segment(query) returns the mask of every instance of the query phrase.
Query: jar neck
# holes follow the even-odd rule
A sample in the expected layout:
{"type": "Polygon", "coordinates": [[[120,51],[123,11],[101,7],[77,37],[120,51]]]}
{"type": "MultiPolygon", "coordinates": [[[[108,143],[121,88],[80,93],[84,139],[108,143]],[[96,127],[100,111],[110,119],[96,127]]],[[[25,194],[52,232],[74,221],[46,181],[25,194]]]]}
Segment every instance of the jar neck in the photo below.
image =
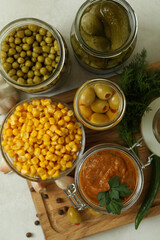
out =
{"type": "Polygon", "coordinates": [[[80,31],[80,26],[81,18],[83,14],[87,7],[91,6],[93,4],[104,1],[106,0],[89,0],[83,3],[79,9],[76,15],[75,20],[73,25],[75,32],[76,37],[80,44],[83,49],[91,55],[95,56],[96,57],[104,58],[111,57],[115,57],[124,52],[128,49],[135,40],[137,35],[138,27],[138,22],[136,14],[130,5],[124,0],[118,0],[110,1],[116,3],[123,7],[125,9],[128,16],[130,27],[130,29],[131,31],[128,39],[124,45],[118,49],[108,53],[99,52],[89,47],[84,41],[81,36],[80,31]]]}

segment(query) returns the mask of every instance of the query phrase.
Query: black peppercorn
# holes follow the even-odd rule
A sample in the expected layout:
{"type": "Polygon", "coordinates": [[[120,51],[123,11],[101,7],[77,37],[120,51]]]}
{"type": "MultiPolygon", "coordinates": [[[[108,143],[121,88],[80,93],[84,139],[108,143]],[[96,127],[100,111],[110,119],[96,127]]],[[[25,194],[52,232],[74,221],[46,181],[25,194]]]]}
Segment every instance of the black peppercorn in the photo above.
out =
{"type": "Polygon", "coordinates": [[[43,199],[48,199],[49,198],[47,194],[44,194],[42,195],[43,199]]]}
{"type": "Polygon", "coordinates": [[[57,198],[56,201],[58,203],[62,203],[63,202],[62,198],[57,198]]]}
{"type": "Polygon", "coordinates": [[[28,232],[27,234],[26,232],[26,237],[29,238],[32,236],[32,233],[28,232]]]}
{"type": "Polygon", "coordinates": [[[40,223],[37,219],[34,223],[35,225],[39,225],[40,223]]]}
{"type": "Polygon", "coordinates": [[[59,209],[58,212],[59,215],[63,215],[64,213],[63,209],[59,209]]]}

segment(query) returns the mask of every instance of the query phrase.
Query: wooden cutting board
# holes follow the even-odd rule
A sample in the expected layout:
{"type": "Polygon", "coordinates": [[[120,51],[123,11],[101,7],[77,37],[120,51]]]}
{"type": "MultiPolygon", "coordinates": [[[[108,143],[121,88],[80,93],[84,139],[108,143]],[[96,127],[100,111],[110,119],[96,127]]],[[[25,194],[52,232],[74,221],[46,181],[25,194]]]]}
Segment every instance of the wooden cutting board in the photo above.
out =
{"type": "MultiPolygon", "coordinates": [[[[66,206],[70,207],[71,204],[61,189],[60,189],[53,183],[47,187],[47,191],[43,194],[39,194],[35,192],[31,192],[32,197],[36,208],[45,237],[45,240],[76,240],[111,229],[119,227],[123,225],[128,224],[134,222],[137,212],[143,200],[149,185],[150,179],[151,170],[151,166],[144,169],[144,188],[142,193],[138,201],[128,210],[124,212],[119,216],[115,215],[108,215],[94,216],[86,209],[81,211],[82,219],[83,219],[82,223],[78,226],[70,223],[67,218],[67,214],[59,215],[58,210],[62,209],[66,206]],[[61,203],[57,203],[56,200],[58,198],[62,198],[63,202],[61,203]],[[44,198],[44,194],[48,194],[48,199],[44,198]]],[[[86,146],[85,150],[91,147],[100,143],[120,143],[120,140],[118,138],[118,133],[116,132],[116,128],[109,130],[101,132],[91,130],[86,128],[86,146]]],[[[53,98],[58,99],[67,103],[73,107],[73,100],[76,90],[76,89],[54,96],[53,98]]],[[[160,214],[160,191],[159,191],[155,200],[146,217],[151,217],[160,214]]],[[[144,164],[145,163],[149,154],[147,149],[144,144],[139,149],[140,158],[144,164]]],[[[156,62],[158,63],[151,64],[148,68],[160,69],[160,62],[156,62]]],[[[30,183],[28,182],[29,187],[31,187],[30,183]]]]}

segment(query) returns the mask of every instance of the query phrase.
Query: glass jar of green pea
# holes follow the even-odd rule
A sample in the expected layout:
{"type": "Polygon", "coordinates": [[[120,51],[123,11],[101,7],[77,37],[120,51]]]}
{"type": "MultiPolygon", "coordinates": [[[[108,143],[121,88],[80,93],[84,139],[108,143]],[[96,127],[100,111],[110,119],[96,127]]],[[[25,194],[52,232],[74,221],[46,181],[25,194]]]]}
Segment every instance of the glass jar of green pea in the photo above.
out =
{"type": "Polygon", "coordinates": [[[110,74],[114,73],[121,68],[124,63],[131,55],[135,47],[136,43],[138,27],[138,23],[136,15],[129,3],[124,0],[87,0],[82,4],[77,13],[74,20],[71,30],[70,38],[72,47],[76,58],[81,65],[83,67],[89,71],[98,74],[110,74]]]}
{"type": "Polygon", "coordinates": [[[70,63],[69,59],[67,46],[63,38],[59,32],[54,28],[50,25],[38,19],[32,18],[22,18],[14,21],[10,23],[3,28],[0,33],[0,72],[2,76],[7,83],[22,91],[30,93],[39,94],[54,90],[55,87],[61,87],[63,82],[66,78],[70,70],[70,63]]]}

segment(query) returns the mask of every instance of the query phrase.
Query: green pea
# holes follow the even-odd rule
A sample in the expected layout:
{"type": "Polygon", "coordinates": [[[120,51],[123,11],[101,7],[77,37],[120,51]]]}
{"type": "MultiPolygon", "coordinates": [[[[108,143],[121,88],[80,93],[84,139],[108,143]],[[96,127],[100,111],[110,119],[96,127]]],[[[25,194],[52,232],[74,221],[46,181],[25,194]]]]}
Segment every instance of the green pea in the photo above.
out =
{"type": "Polygon", "coordinates": [[[52,63],[52,67],[55,68],[56,64],[56,62],[54,60],[52,63]]]}
{"type": "Polygon", "coordinates": [[[44,62],[44,57],[42,56],[38,56],[37,60],[39,60],[37,61],[41,63],[44,62]]]}
{"type": "Polygon", "coordinates": [[[47,37],[52,37],[52,33],[49,31],[47,31],[47,35],[46,33],[47,37]]]}
{"type": "Polygon", "coordinates": [[[26,52],[24,51],[23,50],[20,54],[20,57],[24,58],[26,56],[26,52]]]}
{"type": "Polygon", "coordinates": [[[33,37],[29,37],[26,39],[26,43],[30,45],[34,42],[34,38],[33,37]]]}
{"type": "Polygon", "coordinates": [[[34,47],[39,46],[39,43],[36,41],[34,41],[32,46],[34,47]]]}
{"type": "Polygon", "coordinates": [[[18,69],[19,68],[19,64],[17,62],[13,62],[12,65],[12,66],[14,69],[18,69]]]}
{"type": "Polygon", "coordinates": [[[16,47],[15,43],[10,43],[10,47],[12,48],[16,48],[16,47]]]}
{"type": "Polygon", "coordinates": [[[10,71],[9,69],[8,75],[11,77],[16,74],[16,70],[15,69],[11,69],[10,71]]]}
{"type": "Polygon", "coordinates": [[[28,78],[27,80],[27,84],[29,84],[29,85],[33,84],[33,82],[32,78],[28,78]]]}
{"type": "Polygon", "coordinates": [[[25,35],[27,36],[31,36],[32,34],[31,30],[27,29],[25,31],[25,35]]]}
{"type": "Polygon", "coordinates": [[[51,65],[47,65],[46,68],[49,72],[52,72],[53,69],[51,65]]]}
{"type": "Polygon", "coordinates": [[[21,77],[17,79],[17,83],[21,84],[25,84],[25,82],[24,78],[21,78],[21,77]]]}
{"type": "Polygon", "coordinates": [[[39,62],[37,62],[35,66],[35,68],[39,70],[40,69],[42,68],[42,64],[39,62]]]}
{"type": "Polygon", "coordinates": [[[33,32],[36,32],[38,28],[36,25],[30,24],[29,26],[28,24],[28,29],[33,32]]]}
{"type": "Polygon", "coordinates": [[[45,42],[49,44],[52,43],[52,38],[50,37],[46,37],[45,40],[45,42]]]}
{"type": "Polygon", "coordinates": [[[10,48],[8,52],[8,55],[12,56],[12,55],[16,54],[16,50],[14,48],[10,48]]]}
{"type": "Polygon", "coordinates": [[[12,76],[12,79],[16,81],[17,81],[18,78],[17,75],[13,75],[15,76],[12,76]]]}
{"type": "Polygon", "coordinates": [[[5,51],[1,51],[0,54],[1,58],[7,58],[7,53],[5,51]]]}
{"type": "Polygon", "coordinates": [[[9,35],[10,36],[14,36],[16,33],[16,31],[14,30],[10,32],[9,35]]]}
{"type": "Polygon", "coordinates": [[[17,45],[21,43],[21,39],[17,37],[16,37],[14,43],[15,41],[16,46],[17,45]]]}
{"type": "Polygon", "coordinates": [[[52,60],[56,59],[55,58],[55,55],[53,54],[49,54],[48,57],[52,60]]]}
{"type": "Polygon", "coordinates": [[[55,60],[58,64],[60,57],[58,55],[55,60]]]}
{"type": "Polygon", "coordinates": [[[9,38],[9,42],[12,43],[14,42],[14,37],[12,36],[10,37],[9,38]]]}
{"type": "Polygon", "coordinates": [[[3,67],[7,73],[11,68],[11,64],[6,62],[3,64],[3,67]]]}
{"type": "Polygon", "coordinates": [[[36,84],[41,82],[41,78],[39,76],[35,76],[33,79],[33,83],[35,83],[36,84]]]}
{"type": "Polygon", "coordinates": [[[23,43],[25,44],[27,40],[27,39],[26,35],[22,40],[23,43]]]}
{"type": "Polygon", "coordinates": [[[32,56],[32,52],[33,51],[29,50],[28,49],[27,54],[28,57],[32,56]]]}
{"type": "Polygon", "coordinates": [[[34,64],[37,60],[37,58],[33,57],[32,56],[32,60],[31,58],[32,62],[34,62],[34,64]]]}
{"type": "Polygon", "coordinates": [[[39,42],[43,41],[42,40],[42,36],[40,34],[36,34],[36,40],[39,42]]]}
{"type": "Polygon", "coordinates": [[[24,38],[25,35],[23,30],[19,30],[21,31],[18,31],[16,35],[17,35],[18,38],[24,38]]]}
{"type": "Polygon", "coordinates": [[[48,55],[47,53],[43,53],[43,57],[45,58],[49,56],[48,55]]]}
{"type": "Polygon", "coordinates": [[[30,67],[32,66],[32,62],[29,60],[28,59],[25,63],[25,66],[30,67]]]}
{"type": "Polygon", "coordinates": [[[1,64],[5,63],[6,62],[6,58],[1,58],[1,64]]]}
{"type": "Polygon", "coordinates": [[[42,75],[46,75],[47,71],[48,70],[44,67],[43,66],[40,70],[40,72],[42,75]]]}
{"type": "Polygon", "coordinates": [[[25,60],[23,59],[25,58],[19,57],[17,60],[17,61],[19,64],[23,64],[25,60]]]}
{"type": "Polygon", "coordinates": [[[45,41],[41,41],[40,46],[45,46],[46,44],[46,42],[45,41]]]}
{"type": "Polygon", "coordinates": [[[9,63],[13,63],[14,62],[14,58],[10,57],[9,58],[8,57],[6,61],[9,63]]]}
{"type": "Polygon", "coordinates": [[[23,44],[22,48],[24,49],[22,50],[28,51],[30,49],[30,45],[26,43],[24,44],[23,44]]]}
{"type": "Polygon", "coordinates": [[[49,75],[45,75],[43,79],[45,80],[49,78],[49,75]]]}
{"type": "Polygon", "coordinates": [[[28,77],[26,72],[23,77],[26,81],[28,77]]]}
{"type": "Polygon", "coordinates": [[[51,65],[52,64],[52,60],[48,57],[46,58],[45,59],[45,64],[47,65],[51,65]]]}
{"type": "Polygon", "coordinates": [[[48,53],[50,52],[50,47],[46,45],[47,46],[42,46],[42,51],[48,53]]]}
{"type": "Polygon", "coordinates": [[[16,50],[19,54],[22,50],[22,47],[20,46],[16,46],[16,50]]]}
{"type": "Polygon", "coordinates": [[[31,69],[30,72],[29,70],[27,74],[28,78],[32,78],[34,75],[34,73],[31,69]]]}
{"type": "Polygon", "coordinates": [[[5,45],[2,45],[2,51],[8,52],[10,48],[11,47],[7,44],[3,44],[5,45]]]}
{"type": "Polygon", "coordinates": [[[36,70],[35,66],[33,66],[32,69],[34,72],[36,70]]]}
{"type": "Polygon", "coordinates": [[[42,28],[40,28],[39,31],[40,35],[44,36],[45,34],[46,36],[46,29],[42,28]]]}
{"type": "Polygon", "coordinates": [[[20,56],[20,54],[15,54],[14,57],[16,59],[18,59],[20,56]]]}
{"type": "Polygon", "coordinates": [[[57,53],[56,52],[54,48],[55,47],[51,47],[50,49],[50,53],[53,54],[57,53]]]}
{"type": "Polygon", "coordinates": [[[19,77],[23,77],[24,75],[24,74],[21,70],[17,70],[17,76],[19,77]]]}
{"type": "Polygon", "coordinates": [[[36,76],[40,76],[41,75],[39,70],[36,69],[34,72],[35,77],[36,76]]]}
{"type": "Polygon", "coordinates": [[[29,69],[30,68],[26,66],[22,66],[21,70],[22,70],[23,73],[27,73],[29,69]]]}
{"type": "Polygon", "coordinates": [[[37,58],[38,57],[38,53],[32,52],[32,57],[37,58]]]}

